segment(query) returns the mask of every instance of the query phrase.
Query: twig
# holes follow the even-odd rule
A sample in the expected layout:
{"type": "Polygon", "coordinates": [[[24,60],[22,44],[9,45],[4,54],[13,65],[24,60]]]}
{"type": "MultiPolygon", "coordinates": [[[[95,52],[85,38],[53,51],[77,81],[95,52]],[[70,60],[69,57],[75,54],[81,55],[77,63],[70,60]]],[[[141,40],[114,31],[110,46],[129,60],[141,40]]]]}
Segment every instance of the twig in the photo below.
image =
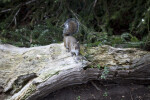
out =
{"type": "Polygon", "coordinates": [[[133,98],[131,93],[130,91],[131,100],[133,100],[133,98]]]}
{"type": "Polygon", "coordinates": [[[29,4],[36,1],[37,0],[33,0],[26,2],[25,5],[29,4]]]}
{"type": "Polygon", "coordinates": [[[91,80],[92,85],[98,90],[100,91],[100,88],[92,81],[91,80]]]}
{"type": "Polygon", "coordinates": [[[32,10],[28,11],[24,18],[21,20],[23,21],[27,18],[32,11],[30,11],[32,10]]]}
{"type": "MultiPolygon", "coordinates": [[[[79,21],[78,17],[77,18],[77,14],[76,14],[71,10],[70,9],[71,14],[72,12],[73,14],[78,21],[79,21]]],[[[79,22],[79,23],[80,23],[81,22],[79,22]]]]}
{"type": "MultiPolygon", "coordinates": [[[[22,5],[27,5],[31,3],[36,1],[37,0],[33,0],[26,2],[23,4],[22,5]]],[[[0,11],[0,13],[4,13],[12,10],[14,9],[8,9],[0,11]]],[[[20,5],[22,4],[18,4],[20,5]]]]}
{"type": "Polygon", "coordinates": [[[9,25],[8,24],[8,28],[12,23],[14,20],[15,22],[15,26],[17,24],[16,17],[18,14],[20,10],[20,8],[19,8],[13,18],[13,19],[9,25]]]}
{"type": "Polygon", "coordinates": [[[78,18],[77,15],[79,16],[79,15],[75,13],[71,10],[70,9],[71,14],[72,12],[73,14],[78,21],[80,25],[82,25],[84,27],[86,26],[82,24],[78,18]]]}
{"type": "Polygon", "coordinates": [[[95,8],[97,1],[98,0],[95,0],[94,3],[93,8],[95,8]]]}
{"type": "Polygon", "coordinates": [[[2,10],[1,13],[7,12],[13,10],[11,9],[5,9],[7,10],[2,10]]]}
{"type": "Polygon", "coordinates": [[[17,25],[17,21],[15,16],[14,20],[15,26],[17,25]]]}

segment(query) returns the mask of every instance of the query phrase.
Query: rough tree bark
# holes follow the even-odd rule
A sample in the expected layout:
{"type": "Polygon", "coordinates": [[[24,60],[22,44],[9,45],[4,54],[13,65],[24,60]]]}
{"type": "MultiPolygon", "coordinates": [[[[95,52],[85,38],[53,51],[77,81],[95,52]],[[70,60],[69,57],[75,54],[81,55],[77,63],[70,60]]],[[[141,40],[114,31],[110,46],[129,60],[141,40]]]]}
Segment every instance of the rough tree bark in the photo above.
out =
{"type": "MultiPolygon", "coordinates": [[[[12,100],[25,100],[23,99],[32,100],[37,100],[46,96],[50,93],[65,87],[72,85],[85,83],[91,80],[110,81],[117,83],[129,83],[131,82],[141,84],[150,84],[150,52],[140,50],[132,48],[120,49],[122,48],[114,48],[110,46],[105,45],[100,47],[86,48],[86,53],[82,54],[88,58],[88,60],[81,56],[76,57],[72,57],[70,53],[66,52],[65,48],[64,48],[63,44],[52,44],[50,45],[37,47],[27,48],[19,48],[9,45],[0,45],[0,73],[1,71],[0,80],[0,86],[4,90],[1,92],[9,94],[4,98],[12,100]]],[[[84,52],[84,49],[80,50],[84,52]]]]}

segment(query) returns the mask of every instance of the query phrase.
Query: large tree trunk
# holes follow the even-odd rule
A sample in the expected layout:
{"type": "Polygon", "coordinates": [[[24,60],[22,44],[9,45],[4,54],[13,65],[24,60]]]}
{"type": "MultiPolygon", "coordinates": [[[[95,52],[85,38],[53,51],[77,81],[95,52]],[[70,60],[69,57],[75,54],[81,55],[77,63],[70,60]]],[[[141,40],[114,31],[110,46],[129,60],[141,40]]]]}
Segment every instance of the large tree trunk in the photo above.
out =
{"type": "Polygon", "coordinates": [[[91,80],[107,81],[111,81],[117,83],[132,83],[130,82],[141,84],[150,84],[150,52],[129,48],[128,49],[114,48],[109,46],[105,46],[92,48],[86,48],[86,53],[82,55],[87,56],[88,60],[81,56],[76,57],[72,57],[70,53],[66,52],[65,48],[64,48],[63,44],[50,44],[52,45],[29,48],[18,48],[13,46],[7,45],[0,45],[0,87],[4,90],[2,91],[5,95],[7,92],[6,99],[17,100],[23,99],[32,100],[36,100],[42,98],[55,91],[68,86],[72,85],[85,83],[91,80]]]}

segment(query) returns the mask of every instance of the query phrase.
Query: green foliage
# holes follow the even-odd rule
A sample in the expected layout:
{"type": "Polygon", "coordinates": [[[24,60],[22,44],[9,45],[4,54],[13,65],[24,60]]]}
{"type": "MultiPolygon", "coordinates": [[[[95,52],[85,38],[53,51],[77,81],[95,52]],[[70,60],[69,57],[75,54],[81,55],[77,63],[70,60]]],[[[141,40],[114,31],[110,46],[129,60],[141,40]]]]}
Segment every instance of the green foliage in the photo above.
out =
{"type": "Polygon", "coordinates": [[[108,38],[109,40],[107,33],[103,32],[92,32],[88,34],[87,37],[86,43],[89,44],[86,46],[96,46],[104,44],[107,44],[108,42],[108,38]]]}
{"type": "Polygon", "coordinates": [[[92,68],[94,68],[94,65],[89,66],[92,68]]]}
{"type": "Polygon", "coordinates": [[[87,44],[87,46],[96,46],[104,44],[107,44],[115,46],[119,44],[126,44],[125,48],[126,47],[139,47],[147,49],[150,47],[150,39],[149,41],[150,35],[150,14],[150,0],[135,0],[131,1],[123,0],[118,1],[118,0],[113,1],[111,0],[101,0],[96,2],[94,7],[94,0],[79,0],[81,1],[74,0],[41,0],[37,1],[27,0],[1,0],[0,3],[0,34],[1,41],[4,43],[9,43],[14,44],[18,46],[29,46],[44,45],[56,42],[62,41],[62,25],[68,18],[73,17],[78,19],[80,23],[80,28],[79,33],[75,35],[78,40],[82,43],[87,44]]]}
{"type": "Polygon", "coordinates": [[[79,95],[77,98],[77,100],[81,100],[79,95]]]}
{"type": "Polygon", "coordinates": [[[137,37],[132,35],[129,33],[124,33],[121,35],[115,35],[111,36],[109,42],[110,40],[111,45],[114,46],[121,45],[123,47],[141,47],[141,46],[143,42],[140,42],[138,38],[137,37]]]}
{"type": "Polygon", "coordinates": [[[106,97],[108,96],[108,93],[106,92],[104,92],[103,96],[106,97]]]}
{"type": "Polygon", "coordinates": [[[120,36],[112,36],[110,40],[113,46],[117,45],[115,44],[119,44],[123,43],[123,42],[120,36]]]}
{"type": "Polygon", "coordinates": [[[101,67],[99,63],[97,66],[98,69],[101,69],[101,67]]]}
{"type": "Polygon", "coordinates": [[[0,4],[3,3],[7,3],[11,1],[12,0],[1,0],[0,3],[0,4]]]}
{"type": "Polygon", "coordinates": [[[104,67],[104,69],[101,76],[101,79],[106,79],[107,76],[109,72],[108,67],[104,67]]]}
{"type": "Polygon", "coordinates": [[[22,27],[11,31],[5,30],[3,30],[1,35],[2,37],[6,37],[6,36],[12,39],[2,39],[2,41],[3,43],[8,42],[6,43],[14,44],[18,46],[34,46],[43,45],[47,44],[54,43],[62,41],[62,35],[59,28],[55,28],[54,26],[54,28],[48,25],[44,25],[38,24],[40,25],[35,25],[32,30],[28,27],[22,27]]]}

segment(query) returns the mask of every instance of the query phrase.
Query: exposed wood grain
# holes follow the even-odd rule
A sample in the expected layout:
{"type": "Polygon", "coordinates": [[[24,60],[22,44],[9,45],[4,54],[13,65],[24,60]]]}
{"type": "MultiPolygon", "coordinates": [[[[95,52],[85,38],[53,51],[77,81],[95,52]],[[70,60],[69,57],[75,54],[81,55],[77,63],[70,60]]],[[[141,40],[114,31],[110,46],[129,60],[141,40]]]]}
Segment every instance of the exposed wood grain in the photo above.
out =
{"type": "MultiPolygon", "coordinates": [[[[45,82],[38,85],[37,87],[37,91],[28,98],[27,100],[38,100],[43,97],[47,96],[48,94],[60,89],[64,87],[71,86],[69,85],[81,84],[85,83],[91,80],[99,80],[103,81],[104,80],[100,78],[101,75],[103,70],[100,70],[96,68],[88,68],[84,70],[83,68],[74,68],[72,69],[63,71],[59,73],[59,74],[52,77],[45,82]]],[[[116,70],[109,69],[109,73],[107,76],[106,80],[107,80],[118,83],[127,83],[132,82],[140,84],[149,84],[150,82],[150,55],[148,55],[141,58],[140,62],[135,63],[136,67],[137,68],[125,70],[120,70],[116,69],[116,70]],[[140,82],[142,83],[139,83],[140,82]]],[[[133,66],[132,64],[131,66],[133,66]]]]}

